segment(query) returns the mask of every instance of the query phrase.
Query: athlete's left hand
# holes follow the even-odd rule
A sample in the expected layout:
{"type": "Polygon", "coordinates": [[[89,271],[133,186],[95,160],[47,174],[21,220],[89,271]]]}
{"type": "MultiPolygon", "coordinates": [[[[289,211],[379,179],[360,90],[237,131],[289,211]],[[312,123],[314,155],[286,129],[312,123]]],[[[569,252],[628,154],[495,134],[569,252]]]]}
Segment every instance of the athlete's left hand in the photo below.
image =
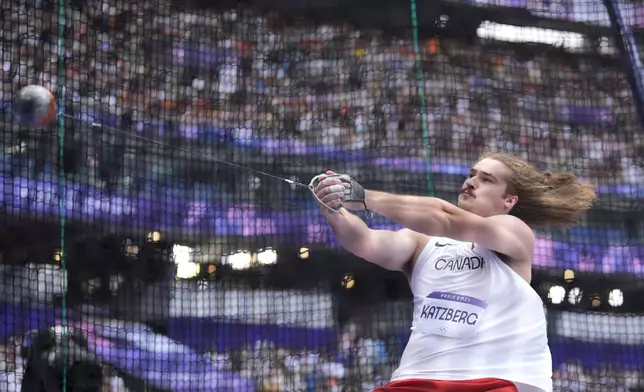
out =
{"type": "Polygon", "coordinates": [[[365,210],[365,190],[361,185],[349,176],[344,174],[338,174],[332,171],[327,171],[319,177],[319,182],[314,190],[315,194],[323,203],[329,207],[336,209],[340,207],[344,207],[350,210],[365,210]]]}

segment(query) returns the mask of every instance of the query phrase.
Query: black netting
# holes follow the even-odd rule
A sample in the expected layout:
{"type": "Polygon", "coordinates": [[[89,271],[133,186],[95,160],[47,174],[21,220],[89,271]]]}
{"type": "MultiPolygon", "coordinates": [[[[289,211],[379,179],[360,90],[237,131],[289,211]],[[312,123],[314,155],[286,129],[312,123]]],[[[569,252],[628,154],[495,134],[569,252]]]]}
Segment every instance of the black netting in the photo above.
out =
{"type": "MultiPolygon", "coordinates": [[[[387,383],[405,346],[412,317],[411,297],[404,274],[381,269],[342,250],[307,189],[212,160],[209,156],[302,183],[329,169],[354,176],[365,188],[405,194],[432,195],[454,202],[470,164],[486,149],[507,150],[544,169],[569,171],[597,184],[598,202],[573,229],[538,230],[532,284],[546,305],[556,391],[635,391],[644,389],[644,353],[642,211],[640,203],[644,140],[624,57],[617,49],[604,4],[584,0],[495,4],[387,1],[215,3],[103,0],[53,2],[49,0],[5,0],[0,5],[0,130],[0,303],[0,391],[157,391],[366,391],[387,383]],[[53,91],[61,114],[44,130],[21,126],[11,109],[18,90],[33,83],[53,91]],[[540,28],[513,31],[508,24],[540,28]]],[[[621,4],[625,20],[638,27],[644,7],[621,4]]],[[[394,229],[393,223],[377,216],[368,222],[371,228],[394,229]]]]}

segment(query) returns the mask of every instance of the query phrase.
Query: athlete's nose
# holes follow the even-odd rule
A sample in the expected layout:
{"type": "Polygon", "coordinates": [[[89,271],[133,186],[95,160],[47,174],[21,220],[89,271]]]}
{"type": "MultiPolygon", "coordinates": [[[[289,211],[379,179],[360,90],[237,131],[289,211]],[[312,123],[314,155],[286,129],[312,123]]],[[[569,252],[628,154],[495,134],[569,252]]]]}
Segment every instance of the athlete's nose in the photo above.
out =
{"type": "Polygon", "coordinates": [[[467,190],[472,190],[476,189],[477,183],[477,182],[475,179],[475,177],[469,177],[465,180],[463,190],[469,189],[467,190]]]}

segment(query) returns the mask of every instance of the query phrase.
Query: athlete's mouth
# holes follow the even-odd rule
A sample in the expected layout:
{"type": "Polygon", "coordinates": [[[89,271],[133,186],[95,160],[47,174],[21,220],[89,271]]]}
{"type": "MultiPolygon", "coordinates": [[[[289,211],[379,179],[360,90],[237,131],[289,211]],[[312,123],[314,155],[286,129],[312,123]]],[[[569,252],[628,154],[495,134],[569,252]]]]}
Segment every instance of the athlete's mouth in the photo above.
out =
{"type": "Polygon", "coordinates": [[[460,193],[464,195],[470,196],[471,197],[475,197],[473,193],[472,193],[470,189],[464,188],[466,189],[463,189],[460,193]]]}

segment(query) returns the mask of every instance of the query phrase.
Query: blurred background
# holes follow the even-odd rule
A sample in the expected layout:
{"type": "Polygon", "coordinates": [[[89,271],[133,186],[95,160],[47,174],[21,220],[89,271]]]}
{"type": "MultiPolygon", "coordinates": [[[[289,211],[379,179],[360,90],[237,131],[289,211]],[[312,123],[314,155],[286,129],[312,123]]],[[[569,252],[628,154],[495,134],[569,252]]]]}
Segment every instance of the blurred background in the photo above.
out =
{"type": "MultiPolygon", "coordinates": [[[[0,11],[0,391],[368,391],[387,382],[405,346],[412,317],[411,295],[404,275],[375,267],[342,251],[308,191],[142,140],[87,126],[93,121],[172,145],[303,182],[328,169],[352,175],[367,188],[454,200],[471,163],[485,149],[508,150],[544,169],[570,171],[598,185],[598,203],[574,229],[538,231],[532,285],[543,299],[548,323],[556,391],[644,391],[644,273],[643,215],[644,141],[637,84],[644,6],[639,1],[543,0],[414,1],[372,0],[270,0],[209,2],[157,0],[5,0],[0,11]],[[10,112],[15,93],[27,84],[42,84],[54,92],[67,116],[43,131],[20,127],[10,112]],[[631,62],[620,43],[630,42],[631,62]],[[616,9],[620,24],[609,18],[616,9]]],[[[367,222],[371,227],[397,229],[391,222],[377,216],[367,222]]]]}

